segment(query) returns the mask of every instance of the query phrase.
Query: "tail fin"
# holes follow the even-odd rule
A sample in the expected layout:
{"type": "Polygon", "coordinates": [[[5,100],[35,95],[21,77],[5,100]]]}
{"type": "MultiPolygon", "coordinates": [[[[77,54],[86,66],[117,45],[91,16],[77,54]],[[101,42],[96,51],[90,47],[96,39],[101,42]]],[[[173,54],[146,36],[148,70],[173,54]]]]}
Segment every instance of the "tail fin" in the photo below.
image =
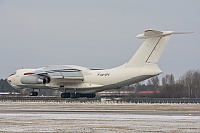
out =
{"type": "Polygon", "coordinates": [[[129,62],[125,65],[127,66],[125,67],[142,66],[146,63],[150,63],[157,64],[160,58],[167,43],[171,36],[171,34],[183,34],[185,33],[181,33],[170,31],[161,31],[151,30],[147,30],[143,33],[145,34],[140,34],[135,37],[140,38],[138,39],[144,38],[145,40],[138,50],[136,52],[129,62]]]}

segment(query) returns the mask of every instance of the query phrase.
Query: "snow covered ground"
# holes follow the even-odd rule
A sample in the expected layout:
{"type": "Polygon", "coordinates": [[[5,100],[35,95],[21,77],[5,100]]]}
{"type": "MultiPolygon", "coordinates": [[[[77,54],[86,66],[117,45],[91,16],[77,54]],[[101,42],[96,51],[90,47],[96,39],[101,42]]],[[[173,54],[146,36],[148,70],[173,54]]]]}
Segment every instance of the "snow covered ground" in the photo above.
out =
{"type": "Polygon", "coordinates": [[[106,133],[113,132],[176,132],[178,133],[183,132],[200,133],[200,128],[199,124],[200,122],[200,116],[170,116],[148,115],[136,115],[102,114],[73,114],[33,114],[0,114],[0,131],[3,132],[101,132],[99,133],[106,132],[106,133]]]}
{"type": "Polygon", "coordinates": [[[102,133],[117,133],[125,132],[129,133],[136,132],[154,132],[193,133],[200,133],[200,128],[199,124],[200,122],[200,118],[199,105],[176,105],[171,106],[167,105],[163,107],[163,105],[122,105],[112,104],[107,105],[89,104],[61,104],[47,103],[49,104],[41,103],[0,103],[0,132],[82,132],[95,133],[93,132],[102,133]],[[174,106],[177,106],[178,110],[183,109],[190,107],[190,110],[185,111],[187,115],[183,115],[177,111],[172,115],[168,115],[168,113],[162,115],[159,113],[165,107],[169,109],[174,106]],[[158,114],[144,114],[147,112],[155,111],[157,110],[158,114]],[[195,116],[191,113],[193,108],[197,110],[195,116]],[[126,113],[127,109],[130,111],[139,109],[140,110],[126,113]],[[141,114],[136,112],[142,112],[147,111],[141,114]],[[151,110],[152,106],[155,110],[151,110]],[[109,113],[105,111],[109,109],[109,113]],[[81,110],[87,110],[85,111],[79,111],[81,110]],[[116,110],[121,110],[117,112],[116,110]],[[158,107],[162,106],[162,108],[158,107]]]}

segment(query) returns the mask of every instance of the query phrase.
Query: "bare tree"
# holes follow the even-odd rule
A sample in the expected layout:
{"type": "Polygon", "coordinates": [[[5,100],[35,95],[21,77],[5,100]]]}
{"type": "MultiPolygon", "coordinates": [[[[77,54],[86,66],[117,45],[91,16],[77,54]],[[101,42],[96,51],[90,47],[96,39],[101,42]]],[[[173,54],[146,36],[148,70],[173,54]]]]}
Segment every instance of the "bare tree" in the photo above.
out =
{"type": "Polygon", "coordinates": [[[184,86],[188,91],[188,97],[190,97],[199,98],[200,96],[200,71],[198,70],[189,70],[191,71],[187,71],[184,75],[180,77],[178,82],[184,85],[184,86]]]}
{"type": "Polygon", "coordinates": [[[166,80],[164,76],[162,79],[162,86],[165,86],[166,84],[166,80]]]}
{"type": "Polygon", "coordinates": [[[171,85],[175,84],[175,80],[173,74],[170,74],[166,75],[166,76],[162,78],[162,85],[171,85]]]}
{"type": "Polygon", "coordinates": [[[147,85],[153,86],[153,87],[157,89],[159,85],[159,80],[158,76],[155,76],[151,78],[152,79],[147,80],[147,85]]]}

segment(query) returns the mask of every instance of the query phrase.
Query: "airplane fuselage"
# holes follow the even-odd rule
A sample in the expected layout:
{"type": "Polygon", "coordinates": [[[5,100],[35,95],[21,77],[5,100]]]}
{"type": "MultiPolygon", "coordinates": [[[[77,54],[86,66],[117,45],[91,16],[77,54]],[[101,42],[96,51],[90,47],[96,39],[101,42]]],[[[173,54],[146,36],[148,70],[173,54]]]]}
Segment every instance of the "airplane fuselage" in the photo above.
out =
{"type": "MultiPolygon", "coordinates": [[[[39,70],[37,69],[21,69],[17,70],[15,74],[11,75],[8,79],[8,80],[13,87],[18,88],[24,88],[45,89],[52,89],[50,88],[56,89],[65,88],[67,92],[71,93],[75,91],[78,93],[93,93],[109,89],[112,89],[121,88],[121,87],[136,83],[161,73],[161,70],[156,66],[158,65],[150,66],[147,65],[143,67],[119,67],[110,69],[100,70],[92,70],[85,68],[77,66],[73,66],[59,65],[59,67],[66,68],[64,67],[70,68],[68,67],[75,69],[73,68],[80,70],[81,74],[83,75],[83,79],[80,80],[74,79],[59,78],[51,79],[51,82],[46,84],[22,84],[20,80],[25,75],[23,74],[39,70]]],[[[56,68],[58,65],[54,67],[56,68]]]]}

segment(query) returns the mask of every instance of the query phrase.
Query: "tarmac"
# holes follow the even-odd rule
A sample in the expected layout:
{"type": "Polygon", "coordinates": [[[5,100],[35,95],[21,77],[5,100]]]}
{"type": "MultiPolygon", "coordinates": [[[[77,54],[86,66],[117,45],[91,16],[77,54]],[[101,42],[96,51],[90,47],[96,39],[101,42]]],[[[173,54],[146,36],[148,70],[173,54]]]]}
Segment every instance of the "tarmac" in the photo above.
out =
{"type": "Polygon", "coordinates": [[[92,103],[31,103],[24,103],[2,102],[0,105],[0,132],[82,132],[93,133],[95,132],[100,133],[104,132],[109,133],[119,133],[123,132],[128,133],[137,132],[155,132],[192,133],[200,133],[200,127],[199,125],[200,121],[200,106],[197,104],[122,104],[110,103],[108,104],[104,103],[100,104],[92,103]]]}

